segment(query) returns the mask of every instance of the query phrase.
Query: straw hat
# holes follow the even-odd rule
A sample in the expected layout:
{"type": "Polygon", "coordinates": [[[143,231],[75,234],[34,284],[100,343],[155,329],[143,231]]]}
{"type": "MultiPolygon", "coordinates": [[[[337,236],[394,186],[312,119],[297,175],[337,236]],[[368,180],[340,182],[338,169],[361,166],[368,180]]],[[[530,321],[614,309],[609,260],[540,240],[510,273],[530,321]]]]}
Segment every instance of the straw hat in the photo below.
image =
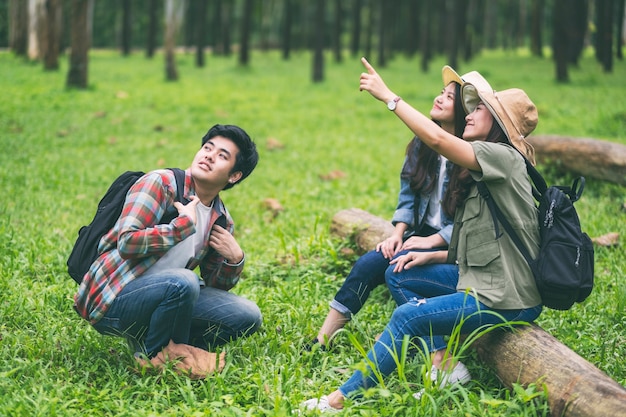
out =
{"type": "Polygon", "coordinates": [[[461,77],[451,66],[445,65],[442,69],[442,77],[444,86],[446,86],[452,82],[456,82],[457,84],[462,85],[463,81],[461,77]]]}
{"type": "Polygon", "coordinates": [[[496,91],[490,88],[486,88],[482,83],[475,84],[467,82],[462,85],[462,93],[464,108],[471,114],[481,100],[505,133],[510,143],[535,166],[534,148],[526,141],[526,137],[536,128],[538,121],[538,113],[536,107],[524,91],[517,88],[513,88],[501,91],[496,91]]]}

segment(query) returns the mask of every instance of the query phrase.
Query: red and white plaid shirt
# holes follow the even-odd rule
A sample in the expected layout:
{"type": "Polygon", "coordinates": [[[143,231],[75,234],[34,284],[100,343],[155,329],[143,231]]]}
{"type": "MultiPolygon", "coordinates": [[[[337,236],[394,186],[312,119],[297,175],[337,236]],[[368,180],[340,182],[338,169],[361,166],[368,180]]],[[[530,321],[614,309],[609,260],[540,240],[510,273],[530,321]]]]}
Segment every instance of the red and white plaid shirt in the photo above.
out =
{"type": "MultiPolygon", "coordinates": [[[[196,232],[195,226],[189,217],[183,215],[175,218],[168,224],[157,224],[166,212],[177,209],[173,206],[177,194],[175,176],[171,170],[157,170],[146,174],[135,183],[128,192],[121,215],[114,227],[101,239],[98,250],[99,255],[85,276],[74,298],[74,307],[81,316],[93,324],[99,321],[105,314],[110,305],[126,284],[140,276],[171,248],[196,232]]],[[[212,226],[221,215],[226,217],[227,229],[232,234],[234,230],[233,220],[218,195],[212,203],[213,209],[209,220],[206,243],[201,252],[189,262],[186,268],[192,270],[199,266],[202,279],[210,286],[227,290],[233,287],[238,281],[244,265],[244,260],[237,264],[230,264],[218,253],[208,246],[208,239],[212,226]]],[[[188,199],[195,194],[189,168],[185,177],[184,197],[188,199]]]]}

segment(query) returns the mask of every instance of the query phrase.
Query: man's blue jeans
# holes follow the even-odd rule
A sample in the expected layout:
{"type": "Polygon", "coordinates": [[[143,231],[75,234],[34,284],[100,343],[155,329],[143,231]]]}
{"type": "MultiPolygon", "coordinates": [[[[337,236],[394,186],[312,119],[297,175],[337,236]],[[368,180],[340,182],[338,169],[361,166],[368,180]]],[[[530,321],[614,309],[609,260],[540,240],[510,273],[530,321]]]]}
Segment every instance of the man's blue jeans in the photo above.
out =
{"type": "MultiPolygon", "coordinates": [[[[432,335],[444,336],[451,334],[456,325],[461,325],[461,333],[466,334],[482,326],[500,323],[504,320],[531,322],[537,318],[542,310],[542,306],[519,310],[491,310],[472,296],[461,292],[429,298],[413,299],[406,303],[397,307],[380,338],[368,353],[367,358],[381,374],[385,378],[398,367],[396,361],[401,351],[404,336],[408,334],[411,338],[419,337],[426,341],[432,335]],[[497,312],[499,316],[492,313],[497,312]]],[[[339,389],[344,396],[354,395],[362,388],[366,388],[376,385],[378,382],[368,363],[366,374],[356,371],[339,389]]]]}
{"type": "Polygon", "coordinates": [[[126,285],[116,298],[103,318],[93,326],[99,333],[125,337],[134,349],[153,357],[172,340],[176,343],[189,344],[204,349],[221,345],[242,336],[255,332],[262,324],[262,315],[257,305],[251,301],[229,292],[209,287],[200,287],[198,276],[188,269],[176,268],[137,278],[126,285]]]}

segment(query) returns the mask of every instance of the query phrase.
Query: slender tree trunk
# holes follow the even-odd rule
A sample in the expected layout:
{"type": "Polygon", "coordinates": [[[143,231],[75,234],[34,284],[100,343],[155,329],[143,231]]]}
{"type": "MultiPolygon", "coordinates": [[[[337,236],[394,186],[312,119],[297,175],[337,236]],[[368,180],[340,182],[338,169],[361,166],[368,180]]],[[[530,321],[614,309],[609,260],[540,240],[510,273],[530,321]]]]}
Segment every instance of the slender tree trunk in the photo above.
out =
{"type": "Polygon", "coordinates": [[[93,0],[72,0],[71,7],[72,14],[71,17],[71,48],[69,69],[66,83],[67,87],[72,87],[84,89],[88,86],[88,50],[91,42],[88,19],[90,15],[90,9],[93,10],[93,0]]]}
{"type": "Polygon", "coordinates": [[[127,56],[131,54],[132,36],[132,0],[121,0],[122,21],[121,26],[121,51],[123,56],[127,56]]]}
{"type": "Polygon", "coordinates": [[[613,38],[612,34],[613,22],[613,0],[596,0],[596,25],[597,29],[596,40],[596,55],[605,72],[611,72],[613,64],[612,45],[613,38]]]}
{"type": "Polygon", "coordinates": [[[497,0],[486,0],[485,8],[484,21],[484,34],[485,44],[489,49],[493,49],[498,46],[497,41],[497,37],[498,9],[499,9],[497,0]]]}
{"type": "Polygon", "coordinates": [[[568,28],[568,62],[578,67],[578,63],[583,51],[588,24],[588,9],[589,7],[588,0],[570,0],[567,12],[569,16],[567,20],[569,21],[568,28]]]}
{"type": "Polygon", "coordinates": [[[353,21],[351,39],[351,56],[356,57],[360,50],[361,23],[362,0],[353,0],[353,6],[352,17],[353,21]]]}
{"type": "Polygon", "coordinates": [[[367,29],[365,32],[365,46],[364,55],[369,59],[372,53],[373,43],[373,29],[375,26],[375,17],[374,6],[371,2],[374,0],[370,0],[368,6],[366,7],[367,13],[367,29]]]}
{"type": "Polygon", "coordinates": [[[41,56],[39,42],[40,37],[38,32],[39,30],[42,10],[41,4],[41,0],[28,0],[28,41],[27,50],[28,58],[32,60],[38,60],[41,56]]]}
{"type": "Polygon", "coordinates": [[[432,18],[434,15],[434,4],[437,0],[425,0],[423,4],[422,13],[422,32],[420,37],[421,39],[421,50],[422,54],[421,67],[422,72],[428,72],[429,63],[433,55],[432,48],[432,18]]]}
{"type": "Polygon", "coordinates": [[[222,0],[213,0],[213,15],[211,20],[212,22],[211,26],[212,30],[211,34],[214,54],[219,55],[224,53],[222,37],[222,0]]]}
{"type": "Polygon", "coordinates": [[[557,82],[565,83],[569,81],[567,63],[568,65],[567,54],[568,46],[567,25],[571,23],[566,20],[564,10],[568,7],[567,0],[555,0],[553,8],[553,37],[552,41],[553,57],[555,62],[556,74],[556,78],[557,82]]]}
{"type": "Polygon", "coordinates": [[[8,21],[9,27],[9,47],[17,56],[26,56],[28,45],[28,3],[23,0],[10,0],[8,5],[9,9],[9,17],[8,21]]]}
{"type": "Polygon", "coordinates": [[[545,2],[546,0],[531,0],[531,51],[534,56],[543,57],[543,49],[542,34],[545,2]]]}
{"type": "Polygon", "coordinates": [[[240,65],[245,66],[249,65],[249,58],[250,54],[249,50],[250,46],[249,46],[251,31],[252,14],[254,5],[252,0],[244,0],[243,7],[242,19],[241,24],[241,41],[240,48],[239,61],[240,65]]]}
{"type": "Polygon", "coordinates": [[[282,58],[287,61],[290,57],[291,41],[292,30],[293,16],[293,7],[292,0],[284,0],[284,18],[282,36],[282,58]]]}
{"type": "Polygon", "coordinates": [[[388,4],[386,0],[376,0],[376,6],[379,10],[378,31],[379,34],[378,39],[378,58],[377,62],[379,67],[383,68],[387,66],[387,55],[388,33],[390,29],[388,24],[389,18],[389,9],[388,4]]]}
{"type": "Polygon", "coordinates": [[[332,40],[334,54],[334,58],[335,62],[340,63],[342,62],[342,47],[341,43],[343,11],[342,6],[342,0],[334,0],[334,10],[333,41],[332,40]]]}
{"type": "Polygon", "coordinates": [[[221,33],[223,45],[223,52],[225,56],[229,56],[232,54],[231,35],[231,25],[233,10],[233,4],[229,1],[222,2],[222,16],[221,33]]]}
{"type": "Polygon", "coordinates": [[[175,57],[176,38],[180,26],[182,22],[182,17],[184,13],[184,0],[166,0],[165,7],[165,22],[166,26],[165,31],[165,40],[164,44],[165,48],[165,70],[166,80],[171,81],[176,81],[179,77],[176,64],[175,57]]]}
{"type": "Polygon", "coordinates": [[[206,25],[207,15],[207,0],[196,0],[198,4],[197,13],[195,17],[196,24],[195,31],[196,57],[196,66],[202,68],[205,64],[205,56],[204,52],[206,45],[206,31],[207,23],[206,25]]]}
{"type": "Polygon", "coordinates": [[[623,53],[622,49],[623,45],[624,31],[625,7],[626,0],[615,0],[619,3],[617,4],[616,33],[615,39],[616,47],[616,58],[621,61],[623,58],[623,53]]]}
{"type": "Polygon", "coordinates": [[[61,0],[45,0],[44,7],[44,15],[42,20],[44,35],[42,41],[42,50],[44,66],[45,70],[59,70],[59,53],[62,22],[62,9],[61,0]]]}
{"type": "Polygon", "coordinates": [[[148,27],[146,45],[146,58],[153,58],[156,47],[156,40],[158,24],[158,17],[157,6],[158,0],[148,0],[148,27]]]}
{"type": "Polygon", "coordinates": [[[325,16],[325,0],[315,0],[315,28],[312,32],[313,36],[313,62],[312,81],[316,83],[324,80],[324,55],[323,57],[325,26],[324,24],[325,16]]]}

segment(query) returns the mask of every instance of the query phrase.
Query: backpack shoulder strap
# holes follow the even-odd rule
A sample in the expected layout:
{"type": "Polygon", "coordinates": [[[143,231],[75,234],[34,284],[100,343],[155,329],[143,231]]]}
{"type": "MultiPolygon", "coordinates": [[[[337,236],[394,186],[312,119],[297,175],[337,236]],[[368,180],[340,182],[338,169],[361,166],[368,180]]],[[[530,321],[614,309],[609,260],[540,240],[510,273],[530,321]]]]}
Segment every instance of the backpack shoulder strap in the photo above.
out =
{"type": "Polygon", "coordinates": [[[486,185],[483,181],[478,181],[477,186],[480,194],[485,200],[489,208],[493,218],[496,232],[496,240],[501,236],[499,236],[498,219],[511,238],[514,243],[529,265],[531,265],[533,261],[528,250],[519,237],[494,200],[491,195],[486,185]]]}
{"type": "Polygon", "coordinates": [[[177,189],[177,193],[176,200],[186,205],[189,201],[184,196],[185,172],[185,171],[179,168],[169,168],[174,174],[176,182],[177,189]]]}

